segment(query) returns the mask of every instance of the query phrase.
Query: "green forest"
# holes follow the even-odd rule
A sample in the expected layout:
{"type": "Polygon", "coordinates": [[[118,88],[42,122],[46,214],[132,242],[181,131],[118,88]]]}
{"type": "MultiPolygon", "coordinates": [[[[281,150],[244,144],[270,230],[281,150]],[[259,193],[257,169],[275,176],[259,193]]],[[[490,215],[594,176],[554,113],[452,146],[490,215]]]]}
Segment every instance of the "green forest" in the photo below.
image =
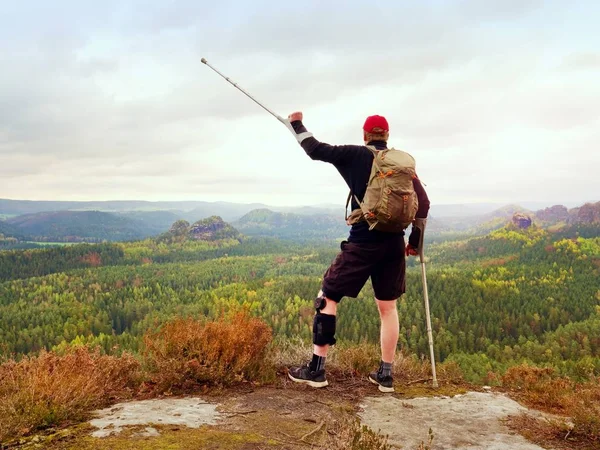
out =
{"type": "MultiPolygon", "coordinates": [[[[99,345],[107,354],[118,354],[124,350],[139,351],[143,333],[177,317],[214,318],[237,308],[245,308],[271,326],[277,340],[298,336],[310,342],[313,314],[312,301],[320,287],[320,278],[340,247],[336,244],[315,241],[298,243],[270,238],[237,236],[221,235],[211,241],[195,239],[186,234],[168,234],[140,241],[96,244],[82,244],[44,249],[0,251],[0,356],[7,359],[75,343],[99,345]]],[[[487,373],[524,362],[553,367],[559,372],[579,379],[600,374],[600,237],[565,236],[533,226],[522,230],[509,225],[483,236],[432,244],[426,248],[428,284],[437,361],[456,361],[470,381],[483,382],[487,373]]],[[[428,354],[421,276],[417,258],[408,260],[407,292],[398,303],[400,318],[400,348],[421,356],[428,354]]],[[[344,298],[339,309],[337,343],[378,342],[379,322],[371,288],[368,284],[356,299],[344,298]]]]}

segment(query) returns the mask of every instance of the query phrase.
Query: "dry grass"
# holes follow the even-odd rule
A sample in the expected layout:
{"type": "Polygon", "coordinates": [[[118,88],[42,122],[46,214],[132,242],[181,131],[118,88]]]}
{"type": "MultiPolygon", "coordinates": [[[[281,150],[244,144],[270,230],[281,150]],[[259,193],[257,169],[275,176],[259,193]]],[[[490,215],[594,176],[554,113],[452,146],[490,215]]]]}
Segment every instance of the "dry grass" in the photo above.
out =
{"type": "Polygon", "coordinates": [[[568,441],[571,430],[571,428],[566,422],[558,420],[551,420],[541,419],[524,413],[517,416],[509,417],[508,422],[509,427],[517,431],[527,439],[541,446],[559,449],[573,449],[572,443],[568,441]]]}
{"type": "Polygon", "coordinates": [[[214,322],[203,322],[181,319],[168,323],[160,330],[145,336],[145,367],[143,371],[138,361],[126,353],[119,357],[102,355],[99,350],[91,350],[86,347],[67,348],[64,353],[46,352],[17,361],[9,360],[0,364],[0,443],[10,438],[26,435],[30,432],[70,421],[83,420],[91,410],[109,405],[116,400],[139,394],[139,385],[144,377],[150,394],[160,394],[178,389],[184,391],[199,384],[225,385],[244,380],[263,380],[274,375],[274,370],[265,357],[267,346],[271,340],[271,331],[263,321],[251,317],[244,312],[238,312],[214,322]]]}
{"type": "MultiPolygon", "coordinates": [[[[120,357],[107,356],[84,347],[68,348],[64,354],[47,352],[18,361],[10,360],[0,365],[0,440],[25,435],[34,430],[83,419],[91,410],[111,404],[117,399],[140,394],[138,387],[142,379],[146,380],[146,395],[194,392],[202,386],[227,386],[240,382],[267,382],[275,379],[275,369],[306,362],[312,353],[312,343],[297,339],[273,342],[271,329],[261,320],[242,311],[232,313],[212,322],[184,319],[177,319],[146,335],[143,367],[128,353],[120,357]]],[[[509,368],[504,375],[489,374],[505,389],[527,406],[564,416],[569,419],[538,419],[527,416],[511,418],[510,425],[533,441],[558,448],[600,448],[600,384],[598,379],[577,383],[568,378],[557,375],[552,369],[523,365],[509,368]]],[[[372,388],[363,378],[379,365],[379,345],[363,343],[358,345],[336,345],[331,349],[327,363],[328,375],[342,388],[360,396],[363,388],[372,388]]],[[[429,360],[400,352],[394,363],[394,380],[403,390],[402,396],[411,395],[413,390],[431,384],[431,366],[429,360]]],[[[368,449],[388,449],[386,439],[355,423],[340,423],[329,433],[331,448],[368,449]]],[[[465,386],[460,369],[455,363],[437,364],[438,380],[442,389],[465,386]]],[[[431,438],[421,446],[425,449],[431,447],[431,438]]],[[[431,395],[440,394],[440,390],[429,389],[431,395]]]]}
{"type": "MultiPolygon", "coordinates": [[[[380,347],[376,344],[363,343],[355,345],[336,345],[330,349],[327,360],[327,370],[328,376],[334,379],[363,378],[379,367],[380,359],[380,347]]],[[[432,377],[430,361],[401,351],[394,361],[393,373],[395,382],[406,385],[430,381],[432,377]]],[[[307,363],[312,354],[312,344],[299,339],[285,340],[275,342],[270,351],[269,358],[282,373],[286,367],[307,363]]],[[[464,385],[463,376],[459,366],[453,362],[436,364],[437,376],[440,383],[464,385]]]]}
{"type": "Polygon", "coordinates": [[[265,358],[272,335],[271,329],[261,320],[241,311],[212,322],[207,322],[190,319],[177,319],[164,325],[159,331],[146,334],[144,338],[145,347],[144,356],[149,371],[150,385],[154,393],[175,392],[184,392],[201,385],[212,385],[223,386],[242,381],[263,381],[273,375],[274,371],[270,367],[265,358]]]}
{"type": "MultiPolygon", "coordinates": [[[[321,448],[336,450],[390,450],[393,448],[388,441],[388,436],[377,433],[370,428],[361,424],[358,419],[346,418],[334,421],[328,429],[328,436],[326,441],[321,448]]],[[[416,450],[431,450],[434,437],[432,429],[430,427],[426,441],[422,441],[416,450]]]]}
{"type": "MultiPolygon", "coordinates": [[[[339,344],[330,348],[327,359],[327,375],[335,378],[350,378],[363,376],[376,369],[379,365],[379,346],[372,344],[362,343],[355,345],[349,345],[339,344]]],[[[284,339],[274,343],[270,352],[269,358],[277,368],[282,370],[287,367],[300,365],[308,362],[312,356],[313,348],[312,343],[299,339],[284,339]]]]}
{"type": "Polygon", "coordinates": [[[582,386],[577,390],[577,396],[579,403],[569,411],[571,419],[574,425],[573,430],[575,434],[581,435],[594,442],[600,449],[600,385],[596,379],[595,383],[589,383],[582,386]]]}
{"type": "MultiPolygon", "coordinates": [[[[334,348],[328,361],[328,370],[348,376],[365,376],[380,366],[380,348],[377,344],[363,344],[334,348]]],[[[395,359],[393,367],[393,376],[396,383],[407,385],[430,381],[432,377],[431,364],[428,359],[420,358],[408,353],[400,352],[395,359]]],[[[436,364],[437,377],[440,383],[446,383],[459,384],[464,382],[460,368],[453,362],[436,364]]]]}
{"type": "Polygon", "coordinates": [[[375,345],[366,343],[362,343],[357,345],[347,345],[335,346],[332,350],[327,362],[327,368],[329,372],[346,377],[365,376],[370,372],[378,368],[380,360],[380,354],[379,347],[375,345]]]}
{"type": "Polygon", "coordinates": [[[557,376],[552,369],[533,367],[526,365],[509,368],[502,378],[503,387],[508,388],[511,394],[530,407],[549,412],[561,414],[569,419],[561,420],[551,420],[522,417],[512,419],[511,425],[519,430],[524,429],[523,434],[530,439],[539,443],[551,443],[559,448],[600,448],[600,384],[598,379],[592,379],[585,383],[576,383],[568,378],[557,376]],[[561,447],[568,441],[570,447],[561,447]]]}
{"type": "MultiPolygon", "coordinates": [[[[10,360],[0,364],[0,436],[0,440],[27,435],[32,431],[84,419],[92,410],[109,405],[116,400],[136,395],[151,396],[167,393],[197,392],[198,388],[209,386],[226,386],[245,381],[269,382],[275,379],[275,369],[297,364],[307,360],[312,352],[312,344],[299,340],[289,340],[273,343],[271,329],[262,321],[243,311],[232,313],[213,322],[184,319],[176,319],[144,337],[143,365],[127,353],[119,357],[102,355],[99,350],[91,350],[86,347],[67,347],[64,353],[46,352],[17,361],[10,360]],[[143,390],[138,389],[144,379],[143,390]]],[[[332,348],[328,360],[328,372],[332,377],[345,380],[342,384],[345,389],[350,385],[361,388],[365,381],[360,379],[379,366],[379,345],[363,344],[353,346],[339,345],[332,348]]],[[[394,375],[399,383],[414,383],[431,379],[430,362],[401,353],[394,364],[394,375]]],[[[343,448],[386,448],[380,437],[352,424],[347,424],[344,438],[338,441],[343,448]]],[[[442,364],[437,366],[440,381],[454,382],[461,379],[458,367],[452,364],[442,364]]]]}
{"type": "Polygon", "coordinates": [[[508,423],[509,427],[518,432],[529,440],[545,448],[551,448],[559,450],[594,450],[600,448],[600,442],[597,435],[586,433],[585,430],[579,429],[571,422],[567,420],[555,419],[546,419],[534,417],[525,413],[518,416],[509,417],[508,423]]]}
{"type": "Polygon", "coordinates": [[[327,439],[323,446],[318,448],[324,448],[338,450],[391,450],[392,446],[388,444],[388,438],[375,432],[366,426],[360,424],[358,419],[346,418],[334,421],[328,431],[327,439]]]}
{"type": "Polygon", "coordinates": [[[50,352],[43,352],[39,356],[27,357],[18,362],[11,359],[0,366],[0,442],[12,437],[26,434],[33,430],[53,426],[65,421],[80,420],[92,409],[111,404],[114,400],[130,396],[134,392],[139,381],[139,363],[130,355],[124,354],[120,357],[106,356],[85,347],[69,348],[63,356],[50,352]]]}
{"type": "Polygon", "coordinates": [[[556,376],[553,368],[542,368],[525,365],[516,366],[509,368],[501,378],[503,387],[507,388],[518,395],[521,400],[533,407],[547,411],[560,414],[564,413],[572,407],[574,397],[575,383],[568,378],[556,376]]]}
{"type": "Polygon", "coordinates": [[[273,341],[268,351],[267,359],[278,369],[283,369],[290,366],[297,365],[307,362],[312,353],[313,345],[307,341],[299,338],[294,338],[284,339],[278,338],[273,341]]]}

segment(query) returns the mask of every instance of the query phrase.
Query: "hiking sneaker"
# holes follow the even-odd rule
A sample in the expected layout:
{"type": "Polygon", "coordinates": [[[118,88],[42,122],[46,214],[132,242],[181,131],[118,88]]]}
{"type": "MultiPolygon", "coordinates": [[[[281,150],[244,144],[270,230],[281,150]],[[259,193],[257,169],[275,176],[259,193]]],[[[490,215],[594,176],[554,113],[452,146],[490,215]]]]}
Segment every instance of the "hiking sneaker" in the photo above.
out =
{"type": "Polygon", "coordinates": [[[374,384],[378,385],[379,391],[386,393],[394,392],[393,381],[393,376],[383,376],[381,368],[376,371],[370,373],[368,377],[369,381],[374,384]]]}
{"type": "Polygon", "coordinates": [[[320,388],[328,386],[328,382],[327,382],[324,369],[316,371],[310,370],[310,363],[303,366],[290,368],[288,372],[288,375],[291,380],[298,383],[303,383],[315,388],[320,388]]]}

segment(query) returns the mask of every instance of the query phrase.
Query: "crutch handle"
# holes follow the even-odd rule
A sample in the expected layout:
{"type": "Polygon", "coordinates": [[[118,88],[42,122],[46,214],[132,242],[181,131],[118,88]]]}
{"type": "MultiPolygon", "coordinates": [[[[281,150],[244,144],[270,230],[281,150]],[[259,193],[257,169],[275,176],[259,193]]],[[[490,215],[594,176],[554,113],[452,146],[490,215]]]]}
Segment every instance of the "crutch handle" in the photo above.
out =
{"type": "Polygon", "coordinates": [[[423,263],[425,262],[424,253],[424,236],[427,220],[426,218],[416,218],[413,222],[413,227],[418,228],[420,231],[418,251],[419,252],[420,262],[423,263]]]}

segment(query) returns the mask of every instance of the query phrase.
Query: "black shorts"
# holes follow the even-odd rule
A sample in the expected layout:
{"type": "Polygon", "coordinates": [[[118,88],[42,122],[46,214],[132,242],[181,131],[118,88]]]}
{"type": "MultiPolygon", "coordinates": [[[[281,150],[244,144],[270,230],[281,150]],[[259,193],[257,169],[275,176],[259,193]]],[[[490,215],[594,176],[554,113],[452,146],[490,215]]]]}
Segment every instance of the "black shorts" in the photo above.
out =
{"type": "Polygon", "coordinates": [[[370,275],[376,299],[382,300],[395,300],[405,292],[405,250],[404,235],[396,234],[381,242],[359,243],[345,241],[341,242],[341,250],[325,274],[322,288],[324,296],[339,303],[343,296],[357,297],[370,275]]]}

